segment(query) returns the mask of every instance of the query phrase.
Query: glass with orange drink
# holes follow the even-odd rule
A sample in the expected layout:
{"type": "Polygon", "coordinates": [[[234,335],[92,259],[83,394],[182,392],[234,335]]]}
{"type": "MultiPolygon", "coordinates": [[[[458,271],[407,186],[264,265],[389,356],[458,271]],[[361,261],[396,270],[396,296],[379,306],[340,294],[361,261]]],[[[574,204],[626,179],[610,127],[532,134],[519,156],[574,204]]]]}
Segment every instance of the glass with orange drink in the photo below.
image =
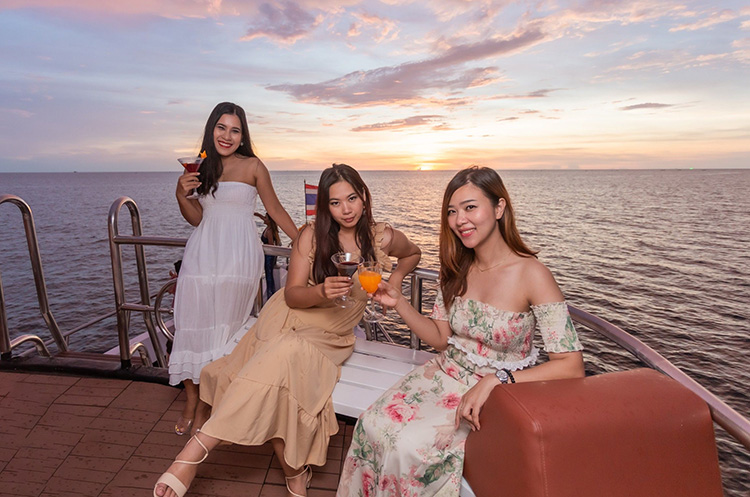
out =
{"type": "MultiPolygon", "coordinates": [[[[369,294],[375,293],[382,278],[382,265],[378,262],[372,262],[368,261],[359,265],[358,273],[360,285],[369,294]]],[[[371,322],[379,321],[383,319],[383,314],[377,311],[374,305],[374,301],[370,297],[370,301],[364,315],[364,321],[371,322]]]]}

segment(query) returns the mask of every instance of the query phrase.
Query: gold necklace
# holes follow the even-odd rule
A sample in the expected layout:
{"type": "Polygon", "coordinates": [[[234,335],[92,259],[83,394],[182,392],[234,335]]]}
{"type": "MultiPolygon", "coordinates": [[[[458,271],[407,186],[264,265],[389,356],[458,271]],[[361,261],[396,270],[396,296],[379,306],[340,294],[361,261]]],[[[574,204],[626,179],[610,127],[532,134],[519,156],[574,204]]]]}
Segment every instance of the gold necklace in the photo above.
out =
{"type": "Polygon", "coordinates": [[[478,271],[483,273],[499,266],[507,259],[511,252],[511,250],[509,250],[501,259],[500,261],[495,264],[483,269],[479,267],[478,262],[474,264],[478,271]]]}

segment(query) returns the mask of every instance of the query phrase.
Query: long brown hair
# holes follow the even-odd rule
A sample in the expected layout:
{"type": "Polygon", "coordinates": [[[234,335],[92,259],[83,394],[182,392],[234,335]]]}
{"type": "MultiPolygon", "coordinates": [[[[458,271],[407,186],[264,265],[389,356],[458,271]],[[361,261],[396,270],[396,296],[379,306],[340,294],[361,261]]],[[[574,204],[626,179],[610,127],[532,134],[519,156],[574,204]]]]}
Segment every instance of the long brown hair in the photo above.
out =
{"type": "Polygon", "coordinates": [[[351,185],[364,204],[363,213],[355,228],[356,232],[356,240],[362,256],[366,260],[375,260],[375,254],[372,230],[374,223],[371,206],[371,198],[369,190],[357,171],[353,168],[345,164],[334,164],[322,172],[319,182],[316,206],[316,216],[314,237],[316,249],[313,264],[313,278],[316,283],[323,282],[327,276],[338,275],[331,258],[334,253],[341,251],[338,234],[340,230],[339,224],[332,218],[329,206],[331,186],[343,180],[351,185]]]}
{"type": "Polygon", "coordinates": [[[467,275],[475,257],[474,250],[464,246],[460,240],[451,229],[448,222],[448,206],[451,198],[456,191],[463,186],[471,183],[482,191],[495,207],[501,198],[505,200],[505,210],[498,224],[501,235],[512,251],[518,255],[526,257],[536,257],[536,252],[532,250],[524,243],[516,226],[514,212],[509,195],[498,173],[492,169],[485,167],[472,166],[458,172],[451,180],[446,188],[443,199],[441,217],[440,240],[440,284],[446,309],[450,308],[455,297],[464,295],[467,289],[467,275]]]}
{"type": "Polygon", "coordinates": [[[215,146],[214,139],[214,129],[223,115],[228,114],[237,116],[241,124],[241,143],[235,154],[246,157],[257,157],[253,149],[249,134],[246,116],[244,109],[238,105],[230,102],[220,102],[212,111],[206,123],[202,142],[201,151],[205,151],[206,157],[201,164],[199,170],[199,180],[202,184],[196,189],[200,195],[214,194],[218,186],[218,181],[223,173],[223,167],[221,157],[215,146]]]}

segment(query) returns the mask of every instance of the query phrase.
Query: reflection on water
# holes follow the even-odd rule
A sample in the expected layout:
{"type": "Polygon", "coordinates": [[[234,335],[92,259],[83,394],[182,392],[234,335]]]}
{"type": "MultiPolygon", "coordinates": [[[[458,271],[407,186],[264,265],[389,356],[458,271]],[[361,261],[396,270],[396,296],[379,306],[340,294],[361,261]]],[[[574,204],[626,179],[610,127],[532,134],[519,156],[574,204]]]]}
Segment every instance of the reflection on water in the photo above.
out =
{"type": "MultiPolygon", "coordinates": [[[[747,417],[750,407],[746,385],[750,384],[750,367],[744,357],[750,348],[750,277],[750,235],[747,230],[750,210],[750,170],[694,171],[500,171],[512,198],[522,233],[555,275],[570,303],[615,323],[648,344],[747,417]]],[[[0,192],[17,194],[30,203],[35,216],[51,306],[61,329],[68,330],[112,308],[113,298],[105,219],[111,202],[123,194],[132,197],[140,207],[146,235],[187,236],[192,228],[181,218],[173,195],[177,173],[0,174],[0,192]]],[[[454,172],[363,172],[373,195],[375,216],[406,232],[423,250],[422,266],[437,268],[438,255],[437,238],[442,191],[454,172]]],[[[37,306],[19,212],[7,204],[0,211],[1,240],[0,261],[10,328],[14,336],[24,333],[38,333],[47,337],[37,306]]],[[[750,458],[720,435],[722,470],[731,496],[747,495],[750,490],[750,458]]],[[[297,223],[304,222],[303,181],[317,183],[319,172],[273,172],[273,178],[279,197],[297,223]]],[[[583,330],[588,372],[629,368],[634,361],[599,337],[583,330]]],[[[73,337],[71,345],[74,349],[103,350],[117,345],[113,318],[89,331],[86,338],[73,337]]],[[[179,248],[146,248],[154,292],[180,254],[179,248]]],[[[125,248],[126,274],[130,281],[129,298],[136,299],[133,251],[125,248]]],[[[137,315],[133,315],[134,334],[144,330],[137,315]]],[[[122,220],[121,232],[129,231],[128,219],[122,220]]]]}

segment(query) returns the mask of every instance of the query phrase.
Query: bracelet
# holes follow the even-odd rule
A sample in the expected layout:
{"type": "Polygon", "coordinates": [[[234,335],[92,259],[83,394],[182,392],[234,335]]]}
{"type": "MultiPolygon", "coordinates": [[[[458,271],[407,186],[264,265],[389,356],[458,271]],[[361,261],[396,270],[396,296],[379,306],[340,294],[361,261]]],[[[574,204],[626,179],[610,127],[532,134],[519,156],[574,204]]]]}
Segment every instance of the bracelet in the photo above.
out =
{"type": "Polygon", "coordinates": [[[514,377],[511,371],[507,369],[504,370],[507,372],[507,373],[511,383],[515,383],[516,382],[514,377]]]}

